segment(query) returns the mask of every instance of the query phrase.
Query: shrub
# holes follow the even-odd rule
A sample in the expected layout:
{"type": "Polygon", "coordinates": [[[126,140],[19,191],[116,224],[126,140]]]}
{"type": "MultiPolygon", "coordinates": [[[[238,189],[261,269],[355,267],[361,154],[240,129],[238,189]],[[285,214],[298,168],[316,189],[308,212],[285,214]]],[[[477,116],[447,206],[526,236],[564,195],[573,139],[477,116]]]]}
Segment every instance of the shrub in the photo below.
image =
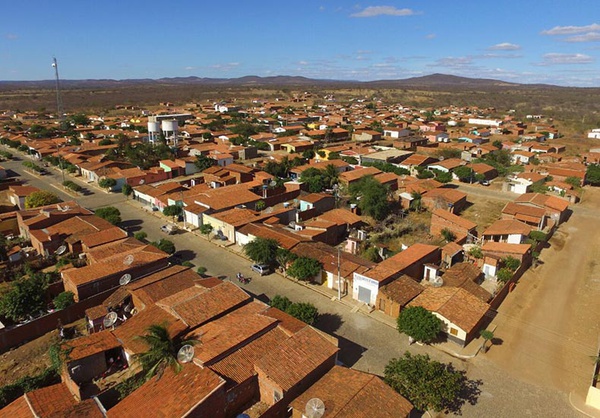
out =
{"type": "Polygon", "coordinates": [[[501,268],[497,273],[497,278],[501,283],[505,283],[509,281],[512,278],[513,274],[509,269],[505,268],[501,268]]]}
{"type": "Polygon", "coordinates": [[[207,272],[207,268],[203,266],[199,266],[196,271],[200,276],[202,276],[207,272]]]}
{"type": "Polygon", "coordinates": [[[64,187],[74,191],[77,192],[81,191],[82,187],[70,180],[67,180],[62,183],[64,187]]]}
{"type": "Polygon", "coordinates": [[[292,303],[290,299],[284,296],[276,295],[271,299],[270,304],[271,306],[281,310],[285,312],[287,312],[292,303]]]}
{"type": "Polygon", "coordinates": [[[435,339],[440,331],[442,330],[442,321],[437,317],[426,309],[419,306],[412,307],[408,307],[403,309],[397,319],[397,328],[399,332],[403,333],[416,340],[427,343],[435,339]]]}
{"type": "Polygon", "coordinates": [[[147,237],[147,233],[143,231],[139,231],[135,233],[134,234],[134,238],[138,240],[143,242],[145,241],[147,237]]]}
{"type": "Polygon", "coordinates": [[[116,207],[108,206],[106,207],[100,208],[95,211],[95,215],[106,220],[114,225],[115,225],[121,222],[121,215],[119,210],[116,207]]]}
{"type": "Polygon", "coordinates": [[[531,231],[528,237],[535,241],[539,242],[546,241],[547,239],[547,234],[541,231],[531,231]]]}
{"type": "Polygon", "coordinates": [[[66,291],[62,292],[54,298],[53,302],[56,309],[61,310],[71,305],[75,302],[73,292],[69,291],[66,291]]]}
{"type": "Polygon", "coordinates": [[[116,184],[116,180],[115,180],[111,178],[102,178],[98,183],[99,187],[108,189],[114,187],[116,184]]]}

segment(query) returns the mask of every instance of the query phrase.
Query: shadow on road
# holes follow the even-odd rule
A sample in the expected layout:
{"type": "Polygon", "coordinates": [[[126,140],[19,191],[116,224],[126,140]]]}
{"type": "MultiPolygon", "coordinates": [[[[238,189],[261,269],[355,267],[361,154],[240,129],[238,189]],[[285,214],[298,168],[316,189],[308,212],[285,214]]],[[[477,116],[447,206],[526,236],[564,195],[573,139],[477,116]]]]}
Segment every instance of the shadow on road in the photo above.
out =
{"type": "Polygon", "coordinates": [[[337,314],[325,313],[321,313],[319,317],[316,323],[315,322],[315,327],[329,334],[333,334],[335,332],[340,328],[343,323],[343,319],[342,319],[341,315],[337,314]]]}
{"type": "Polygon", "coordinates": [[[333,334],[337,339],[339,343],[338,345],[340,350],[338,355],[338,359],[346,366],[351,367],[360,360],[363,354],[366,350],[366,348],[360,345],[341,336],[333,334]]]}
{"type": "MultiPolygon", "coordinates": [[[[455,400],[446,406],[447,411],[457,415],[461,415],[462,406],[468,403],[471,405],[476,405],[481,391],[480,387],[484,382],[481,380],[471,380],[466,377],[466,372],[461,370],[461,382],[462,388],[455,400]]],[[[456,371],[451,363],[448,367],[451,371],[456,371]]]]}
{"type": "Polygon", "coordinates": [[[189,261],[193,260],[196,256],[195,252],[191,250],[179,250],[173,255],[178,258],[182,261],[189,261]]]}
{"type": "Polygon", "coordinates": [[[132,219],[130,220],[126,220],[120,223],[119,226],[123,229],[129,232],[137,232],[141,230],[142,229],[141,225],[144,221],[136,219],[132,219]]]}

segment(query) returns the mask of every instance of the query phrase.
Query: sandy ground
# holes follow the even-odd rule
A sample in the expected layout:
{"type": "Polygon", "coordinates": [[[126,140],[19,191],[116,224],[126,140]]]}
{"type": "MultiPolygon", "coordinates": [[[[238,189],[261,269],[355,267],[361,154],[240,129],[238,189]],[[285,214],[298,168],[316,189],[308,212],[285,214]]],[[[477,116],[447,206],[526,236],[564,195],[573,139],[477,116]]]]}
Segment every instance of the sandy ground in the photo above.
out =
{"type": "Polygon", "coordinates": [[[597,353],[600,318],[598,299],[600,293],[600,237],[600,190],[587,189],[581,204],[574,207],[574,213],[550,241],[550,247],[543,250],[540,258],[543,264],[527,272],[521,279],[515,290],[504,301],[494,322],[498,326],[495,335],[502,340],[501,345],[492,348],[488,354],[488,358],[515,377],[538,385],[555,388],[565,393],[574,391],[585,394],[593,373],[593,357],[597,353]]]}

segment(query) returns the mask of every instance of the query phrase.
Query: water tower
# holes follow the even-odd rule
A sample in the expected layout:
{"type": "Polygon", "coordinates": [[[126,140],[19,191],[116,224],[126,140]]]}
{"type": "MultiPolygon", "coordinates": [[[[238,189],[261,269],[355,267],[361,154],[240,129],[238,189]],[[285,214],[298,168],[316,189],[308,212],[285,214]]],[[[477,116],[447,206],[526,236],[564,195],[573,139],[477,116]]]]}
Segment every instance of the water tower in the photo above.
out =
{"type": "Polygon", "coordinates": [[[160,122],[158,122],[155,116],[149,116],[148,121],[148,128],[149,140],[152,144],[156,143],[159,138],[160,130],[160,122]]]}
{"type": "Polygon", "coordinates": [[[165,138],[166,138],[167,142],[172,139],[174,145],[177,146],[178,130],[178,123],[177,119],[166,119],[161,121],[161,129],[165,138]]]}

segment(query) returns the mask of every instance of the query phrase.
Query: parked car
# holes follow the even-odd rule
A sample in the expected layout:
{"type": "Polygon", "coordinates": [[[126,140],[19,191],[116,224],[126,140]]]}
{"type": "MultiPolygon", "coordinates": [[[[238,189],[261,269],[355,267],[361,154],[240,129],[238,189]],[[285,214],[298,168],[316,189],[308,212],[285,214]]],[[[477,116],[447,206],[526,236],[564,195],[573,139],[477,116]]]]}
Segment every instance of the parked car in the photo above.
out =
{"type": "Polygon", "coordinates": [[[269,265],[259,264],[253,264],[251,267],[252,270],[256,272],[261,276],[270,274],[272,271],[270,266],[269,265]]]}
{"type": "Polygon", "coordinates": [[[479,183],[484,186],[489,186],[490,184],[489,180],[481,180],[479,183]]]}
{"type": "Polygon", "coordinates": [[[169,235],[171,235],[175,233],[177,229],[178,228],[174,225],[166,224],[168,225],[163,225],[160,227],[161,231],[166,233],[169,235]]]}

